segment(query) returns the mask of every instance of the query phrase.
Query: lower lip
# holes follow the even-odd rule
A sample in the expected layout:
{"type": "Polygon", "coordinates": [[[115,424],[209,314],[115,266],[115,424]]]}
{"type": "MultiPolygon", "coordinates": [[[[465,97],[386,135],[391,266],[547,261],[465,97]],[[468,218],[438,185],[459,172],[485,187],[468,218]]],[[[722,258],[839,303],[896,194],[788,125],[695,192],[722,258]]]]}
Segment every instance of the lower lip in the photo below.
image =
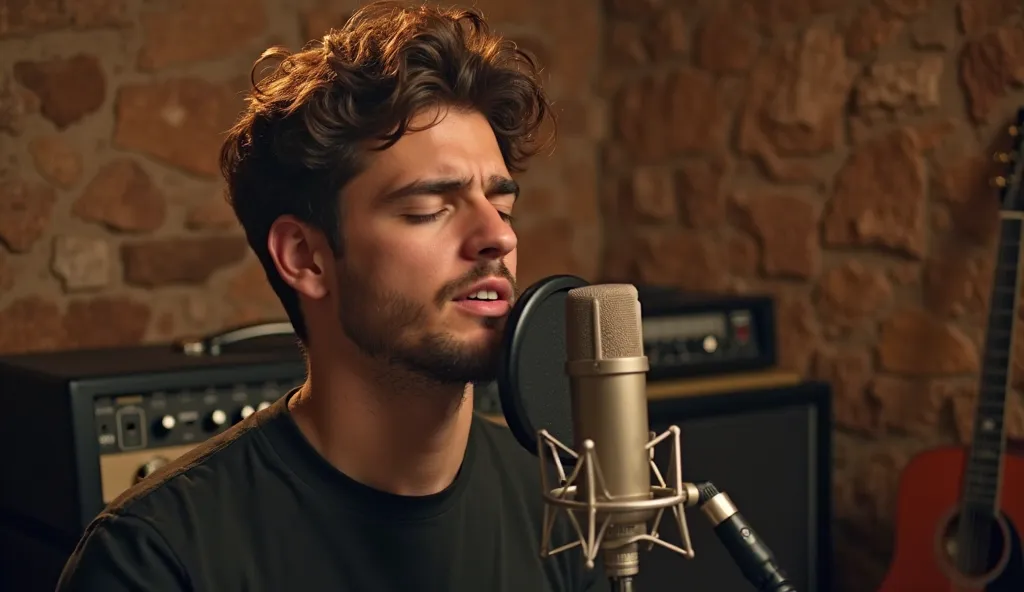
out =
{"type": "Polygon", "coordinates": [[[504,300],[491,300],[493,301],[464,299],[453,301],[457,306],[468,313],[478,316],[487,317],[499,317],[504,316],[509,312],[510,308],[508,301],[504,300]]]}

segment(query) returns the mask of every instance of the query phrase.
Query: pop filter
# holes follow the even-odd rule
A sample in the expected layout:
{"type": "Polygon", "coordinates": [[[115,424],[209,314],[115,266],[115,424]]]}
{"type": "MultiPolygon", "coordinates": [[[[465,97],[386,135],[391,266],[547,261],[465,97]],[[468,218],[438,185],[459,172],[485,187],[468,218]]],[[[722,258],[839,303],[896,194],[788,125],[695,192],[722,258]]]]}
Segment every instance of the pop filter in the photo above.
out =
{"type": "MultiPolygon", "coordinates": [[[[503,339],[502,357],[498,374],[498,389],[503,415],[512,433],[521,445],[536,456],[538,452],[537,430],[545,429],[560,442],[573,443],[570,385],[565,369],[567,359],[566,342],[566,298],[570,290],[591,285],[587,281],[572,275],[557,275],[540,280],[524,291],[509,314],[503,339]]],[[[559,450],[560,460],[567,465],[574,464],[575,458],[559,450]]]]}

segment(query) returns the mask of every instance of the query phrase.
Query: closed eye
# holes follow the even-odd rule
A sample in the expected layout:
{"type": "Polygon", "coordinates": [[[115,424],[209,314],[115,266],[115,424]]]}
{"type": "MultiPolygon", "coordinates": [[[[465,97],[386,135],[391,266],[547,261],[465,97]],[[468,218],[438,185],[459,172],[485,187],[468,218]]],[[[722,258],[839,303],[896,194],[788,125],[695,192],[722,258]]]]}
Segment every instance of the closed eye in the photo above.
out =
{"type": "MultiPolygon", "coordinates": [[[[389,193],[382,198],[382,205],[416,198],[431,197],[443,198],[463,190],[470,185],[471,179],[438,179],[436,180],[418,180],[389,193]]],[[[514,180],[501,176],[491,176],[487,181],[485,193],[494,206],[499,209],[499,214],[506,223],[512,224],[515,220],[511,213],[501,211],[514,205],[520,193],[520,187],[514,180]]],[[[411,224],[427,224],[441,219],[451,209],[446,207],[429,214],[402,214],[403,218],[411,224]]]]}
{"type": "MultiPolygon", "coordinates": [[[[436,221],[442,217],[448,210],[442,210],[429,214],[404,214],[403,217],[412,224],[424,224],[436,221]]],[[[509,224],[513,224],[515,219],[512,213],[499,212],[499,214],[504,221],[509,224]]]]}
{"type": "Polygon", "coordinates": [[[448,210],[441,210],[431,214],[407,214],[403,215],[405,219],[414,224],[423,224],[435,221],[441,218],[448,210]]]}

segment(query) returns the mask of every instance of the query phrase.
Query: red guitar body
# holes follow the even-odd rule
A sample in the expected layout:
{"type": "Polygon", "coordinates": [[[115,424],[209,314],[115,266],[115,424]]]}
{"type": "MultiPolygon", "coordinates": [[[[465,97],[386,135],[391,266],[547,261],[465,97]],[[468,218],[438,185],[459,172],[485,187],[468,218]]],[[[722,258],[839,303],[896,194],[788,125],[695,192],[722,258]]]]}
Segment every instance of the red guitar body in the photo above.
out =
{"type": "Polygon", "coordinates": [[[878,592],[1024,592],[1024,549],[1020,540],[1024,532],[1024,446],[1010,444],[1003,458],[999,528],[993,529],[988,572],[965,576],[957,573],[949,556],[948,542],[956,531],[951,525],[956,520],[962,491],[962,479],[967,453],[966,449],[950,447],[926,451],[912,459],[902,473],[897,502],[897,520],[895,528],[895,548],[891,566],[878,592]]]}

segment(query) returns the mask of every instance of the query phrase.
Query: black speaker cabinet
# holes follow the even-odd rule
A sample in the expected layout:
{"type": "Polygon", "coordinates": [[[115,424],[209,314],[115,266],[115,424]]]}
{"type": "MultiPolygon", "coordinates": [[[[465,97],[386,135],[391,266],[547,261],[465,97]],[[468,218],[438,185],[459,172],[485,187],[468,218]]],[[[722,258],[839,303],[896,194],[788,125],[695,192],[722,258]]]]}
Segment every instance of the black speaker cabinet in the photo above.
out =
{"type": "MultiPolygon", "coordinates": [[[[674,424],[682,428],[682,468],[684,482],[710,481],[729,495],[750,524],[773,552],[799,592],[828,592],[831,588],[831,402],[829,386],[821,383],[794,383],[761,388],[750,386],[707,393],[684,392],[682,384],[676,393],[670,383],[651,384],[650,428],[659,433],[674,424]]],[[[635,589],[641,592],[676,592],[687,590],[722,592],[752,592],[752,586],[746,581],[700,511],[691,508],[686,515],[695,556],[691,560],[659,547],[640,555],[641,566],[635,589]]],[[[679,546],[678,528],[668,514],[658,530],[667,541],[679,546]]],[[[663,472],[667,469],[669,447],[659,450],[655,460],[663,472]]]]}

